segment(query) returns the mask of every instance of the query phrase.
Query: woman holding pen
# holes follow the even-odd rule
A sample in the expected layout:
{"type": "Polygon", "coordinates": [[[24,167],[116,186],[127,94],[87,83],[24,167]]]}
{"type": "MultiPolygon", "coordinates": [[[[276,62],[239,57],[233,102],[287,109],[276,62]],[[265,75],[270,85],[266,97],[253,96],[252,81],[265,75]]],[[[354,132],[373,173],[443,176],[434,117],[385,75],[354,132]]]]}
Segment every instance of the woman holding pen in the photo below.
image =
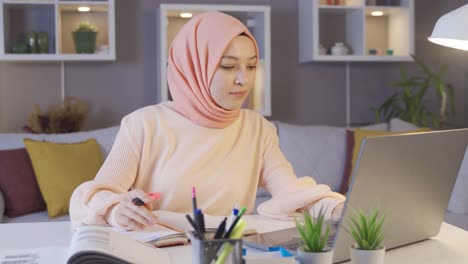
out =
{"type": "Polygon", "coordinates": [[[272,199],[260,205],[257,211],[263,215],[285,219],[293,217],[298,211],[308,210],[314,213],[323,208],[328,219],[338,221],[345,198],[340,194],[332,192],[328,186],[319,184],[311,177],[297,178],[290,164],[281,152],[274,125],[254,111],[241,108],[253,86],[259,57],[256,41],[243,23],[231,16],[218,12],[207,12],[194,17],[184,25],[175,38],[169,50],[167,80],[173,100],[142,108],[122,118],[120,129],[110,153],[94,180],[82,184],[74,191],[70,204],[71,221],[76,225],[93,224],[109,224],[130,229],[143,228],[157,221],[151,210],[163,210],[188,213],[192,211],[190,196],[192,186],[196,186],[198,207],[203,209],[203,213],[214,215],[229,215],[236,201],[247,208],[247,214],[253,212],[257,187],[263,187],[272,194],[272,199]],[[146,206],[136,206],[131,202],[135,198],[141,199],[146,206]],[[157,191],[161,196],[154,200],[147,194],[157,191]]]}

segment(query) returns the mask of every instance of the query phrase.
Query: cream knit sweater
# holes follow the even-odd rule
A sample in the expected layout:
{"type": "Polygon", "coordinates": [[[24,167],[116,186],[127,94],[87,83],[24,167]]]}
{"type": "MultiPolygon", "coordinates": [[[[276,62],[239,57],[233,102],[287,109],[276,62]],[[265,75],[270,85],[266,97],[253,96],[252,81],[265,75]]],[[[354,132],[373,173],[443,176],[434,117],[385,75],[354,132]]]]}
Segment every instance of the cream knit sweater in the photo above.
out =
{"type": "Polygon", "coordinates": [[[70,203],[70,216],[74,225],[107,223],[105,216],[109,208],[120,201],[124,193],[133,188],[141,189],[146,192],[161,192],[162,198],[154,203],[154,209],[178,212],[192,212],[191,187],[196,186],[198,207],[202,208],[204,213],[215,215],[228,215],[236,204],[247,207],[247,213],[253,213],[257,187],[263,187],[272,194],[273,198],[258,207],[258,213],[274,217],[285,218],[293,216],[296,210],[309,206],[309,210],[316,211],[318,207],[324,208],[329,219],[336,205],[343,202],[344,196],[333,192],[325,185],[317,185],[311,177],[304,177],[297,179],[290,164],[280,150],[278,138],[274,126],[259,114],[250,110],[242,110],[238,119],[225,129],[216,129],[196,125],[172,109],[171,101],[140,109],[123,118],[119,132],[109,155],[93,181],[83,183],[74,191],[70,203]]]}

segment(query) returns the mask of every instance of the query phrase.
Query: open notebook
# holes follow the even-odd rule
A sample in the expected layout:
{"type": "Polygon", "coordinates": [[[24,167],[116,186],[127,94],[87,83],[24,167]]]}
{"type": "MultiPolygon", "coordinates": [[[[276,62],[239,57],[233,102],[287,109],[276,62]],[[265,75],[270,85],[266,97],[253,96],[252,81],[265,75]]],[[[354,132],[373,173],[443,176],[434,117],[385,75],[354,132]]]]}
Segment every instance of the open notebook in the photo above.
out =
{"type": "MultiPolygon", "coordinates": [[[[127,231],[123,229],[114,227],[107,227],[119,232],[139,241],[150,244],[157,247],[162,247],[187,244],[189,240],[187,232],[193,229],[188,222],[185,216],[185,213],[177,213],[165,211],[153,211],[158,218],[160,224],[156,224],[142,231],[127,231]]],[[[214,216],[204,215],[206,232],[215,231],[219,224],[224,218],[223,216],[214,216]]]]}

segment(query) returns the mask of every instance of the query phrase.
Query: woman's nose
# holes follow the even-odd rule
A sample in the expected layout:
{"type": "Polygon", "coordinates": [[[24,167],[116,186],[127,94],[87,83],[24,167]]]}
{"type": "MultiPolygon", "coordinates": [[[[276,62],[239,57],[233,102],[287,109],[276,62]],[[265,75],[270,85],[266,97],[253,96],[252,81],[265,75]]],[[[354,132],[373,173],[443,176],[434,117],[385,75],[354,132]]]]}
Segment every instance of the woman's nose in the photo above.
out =
{"type": "Polygon", "coordinates": [[[239,69],[239,71],[237,73],[235,84],[241,85],[243,86],[247,84],[248,82],[247,74],[246,69],[239,69]]]}

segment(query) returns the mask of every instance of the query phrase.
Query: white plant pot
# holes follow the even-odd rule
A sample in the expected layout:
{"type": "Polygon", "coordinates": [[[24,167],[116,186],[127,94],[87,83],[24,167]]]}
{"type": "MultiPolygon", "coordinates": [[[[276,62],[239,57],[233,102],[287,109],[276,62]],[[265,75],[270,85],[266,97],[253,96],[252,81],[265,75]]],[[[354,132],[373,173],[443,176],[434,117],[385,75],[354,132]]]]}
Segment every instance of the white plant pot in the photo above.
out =
{"type": "Polygon", "coordinates": [[[365,250],[359,249],[357,245],[352,245],[350,248],[350,252],[351,264],[384,264],[385,250],[385,246],[379,246],[379,248],[375,250],[365,250]]]}
{"type": "Polygon", "coordinates": [[[306,252],[301,249],[303,248],[298,248],[296,257],[300,264],[330,264],[332,263],[333,253],[333,249],[326,247],[324,252],[306,252]]]}

